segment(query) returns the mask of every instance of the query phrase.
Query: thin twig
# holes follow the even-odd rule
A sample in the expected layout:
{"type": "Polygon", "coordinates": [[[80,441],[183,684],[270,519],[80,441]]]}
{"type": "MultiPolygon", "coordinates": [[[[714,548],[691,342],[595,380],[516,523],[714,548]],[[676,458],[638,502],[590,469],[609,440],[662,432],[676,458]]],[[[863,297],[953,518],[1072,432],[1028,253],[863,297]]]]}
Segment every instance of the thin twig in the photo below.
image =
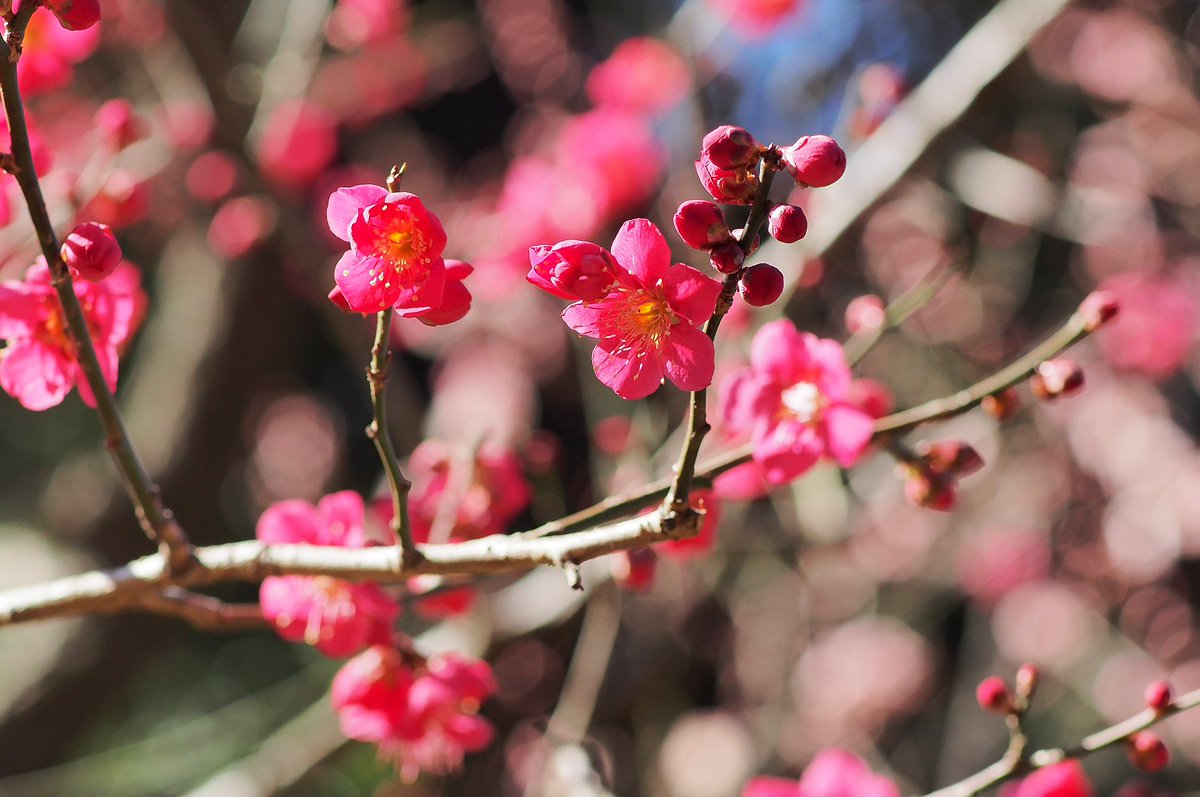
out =
{"type": "Polygon", "coordinates": [[[853,334],[843,345],[848,364],[853,367],[862,360],[881,339],[885,333],[898,327],[914,313],[932,300],[956,271],[947,260],[936,265],[912,286],[886,306],[884,321],[880,326],[853,334]]]}
{"type": "Polygon", "coordinates": [[[49,215],[35,169],[22,99],[18,85],[17,64],[26,25],[39,4],[30,2],[23,5],[8,29],[7,41],[0,45],[0,89],[12,145],[11,160],[12,172],[21,189],[44,257],[48,265],[70,337],[82,372],[95,398],[96,409],[106,433],[106,445],[126,487],[143,531],[167,556],[171,572],[178,573],[195,566],[192,548],[185,533],[162,503],[158,487],[153,483],[130,439],[124,420],[102,371],[83,310],[74,289],[71,276],[59,250],[59,242],[49,215]]]}
{"type": "Polygon", "coordinates": [[[1200,689],[1181,695],[1165,713],[1147,709],[1121,722],[1085,737],[1077,745],[1067,748],[1048,748],[1035,751],[1027,756],[1020,754],[1012,755],[1012,744],[1002,759],[963,780],[925,795],[925,797],[970,797],[985,789],[1031,771],[1055,764],[1068,759],[1080,758],[1127,740],[1132,734],[1151,727],[1173,715],[1200,706],[1200,689]]]}

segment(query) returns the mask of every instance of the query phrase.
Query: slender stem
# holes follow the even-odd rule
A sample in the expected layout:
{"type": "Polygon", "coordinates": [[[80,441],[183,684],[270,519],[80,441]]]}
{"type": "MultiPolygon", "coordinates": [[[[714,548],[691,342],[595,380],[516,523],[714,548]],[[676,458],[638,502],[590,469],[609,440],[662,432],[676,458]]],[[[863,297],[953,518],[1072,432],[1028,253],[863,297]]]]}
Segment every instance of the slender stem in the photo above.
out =
{"type": "Polygon", "coordinates": [[[376,332],[370,364],[367,373],[373,409],[373,419],[366,431],[367,436],[373,441],[388,479],[392,498],[393,514],[391,524],[398,546],[402,565],[411,565],[421,558],[412,541],[407,500],[411,484],[402,473],[387,427],[386,410],[386,391],[387,369],[390,356],[388,349],[392,312],[390,308],[378,313],[376,332]]]}
{"type": "MultiPolygon", "coordinates": [[[[689,497],[701,443],[711,427],[707,421],[707,387],[691,393],[687,423],[688,433],[675,470],[675,476],[664,500],[664,508],[673,514],[680,515],[690,512],[689,497]]],[[[741,231],[739,245],[745,255],[749,255],[770,209],[769,192],[778,164],[778,152],[772,146],[759,165],[759,187],[748,218],[741,231]]],[[[738,282],[744,270],[740,270],[725,277],[713,315],[706,322],[703,331],[714,343],[721,321],[732,305],[738,282]]]]}
{"type": "Polygon", "coordinates": [[[1030,771],[1052,765],[1068,759],[1079,758],[1125,741],[1133,734],[1148,728],[1175,714],[1200,706],[1200,689],[1179,696],[1167,711],[1159,713],[1147,708],[1128,719],[1085,737],[1078,744],[1068,748],[1048,748],[1035,751],[1027,756],[1022,753],[1028,741],[1023,732],[1019,732],[1020,742],[1014,736],[1009,748],[1000,760],[963,780],[929,793],[924,797],[970,797],[985,789],[1030,771]]]}
{"type": "Polygon", "coordinates": [[[172,572],[178,572],[196,565],[191,546],[185,533],[162,502],[159,489],[152,481],[131,441],[122,415],[102,371],[82,307],[75,292],[70,272],[60,254],[59,243],[44,200],[34,165],[23,103],[18,85],[17,66],[26,25],[39,3],[24,3],[9,27],[7,41],[0,46],[0,89],[12,144],[8,167],[20,186],[61,306],[64,320],[82,372],[95,398],[96,409],[106,433],[106,446],[117,468],[134,507],[140,525],[147,536],[167,553],[172,572]]]}

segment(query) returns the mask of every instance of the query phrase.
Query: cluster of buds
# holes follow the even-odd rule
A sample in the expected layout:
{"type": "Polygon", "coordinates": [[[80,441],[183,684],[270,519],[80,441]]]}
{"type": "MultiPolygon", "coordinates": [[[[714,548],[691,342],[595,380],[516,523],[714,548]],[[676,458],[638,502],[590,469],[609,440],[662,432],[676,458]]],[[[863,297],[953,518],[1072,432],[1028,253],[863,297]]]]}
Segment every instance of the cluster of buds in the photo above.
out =
{"type": "Polygon", "coordinates": [[[947,512],[956,504],[957,479],[982,469],[984,463],[982,457],[968,444],[958,441],[942,441],[933,443],[923,443],[909,456],[902,461],[901,468],[905,478],[905,495],[915,505],[947,512]]]}
{"type": "MultiPolygon", "coordinates": [[[[763,174],[785,170],[801,187],[826,186],[837,180],[845,170],[846,155],[832,138],[825,136],[805,136],[789,147],[763,146],[744,128],[723,124],[704,137],[696,169],[701,183],[716,202],[731,205],[752,205],[763,202],[762,211],[770,205],[763,190],[763,174]]],[[[720,273],[738,278],[739,293],[748,304],[761,307],[775,302],[783,292],[783,276],[779,270],[767,264],[744,266],[745,258],[756,250],[761,240],[757,230],[731,231],[718,204],[703,199],[682,203],[674,217],[675,229],[688,246],[708,253],[712,267],[720,273]]],[[[809,223],[802,209],[787,203],[770,206],[765,219],[769,234],[781,243],[795,243],[806,235],[809,223]]]]}
{"type": "Polygon", "coordinates": [[[997,676],[990,676],[979,683],[976,690],[976,699],[981,708],[992,713],[1004,715],[1023,713],[1028,707],[1040,681],[1040,672],[1034,664],[1026,663],[1019,668],[1016,675],[1014,689],[1010,690],[1004,680],[997,676]]]}

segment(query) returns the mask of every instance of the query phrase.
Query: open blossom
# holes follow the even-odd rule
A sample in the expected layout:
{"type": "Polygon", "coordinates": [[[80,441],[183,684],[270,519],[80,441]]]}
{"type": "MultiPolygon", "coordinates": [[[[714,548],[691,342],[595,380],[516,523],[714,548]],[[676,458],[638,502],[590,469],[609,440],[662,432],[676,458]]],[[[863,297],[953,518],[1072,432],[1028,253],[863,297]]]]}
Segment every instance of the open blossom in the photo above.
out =
{"type": "Polygon", "coordinates": [[[349,738],[378,744],[380,756],[393,762],[404,779],[411,781],[422,771],[439,774],[461,767],[464,754],[486,748],[495,734],[489,722],[476,714],[482,702],[495,691],[495,683],[488,664],[452,653],[435,657],[415,666],[391,646],[374,645],[348,662],[333,679],[331,694],[343,733],[349,738]]]}
{"type": "Polygon", "coordinates": [[[829,749],[819,752],[806,769],[798,782],[777,777],[762,777],[751,780],[743,789],[742,797],[899,797],[900,793],[896,785],[884,776],[873,773],[859,757],[850,752],[834,749],[829,749]]]}
{"type": "Polygon", "coordinates": [[[446,268],[441,256],[446,244],[446,235],[438,218],[428,210],[416,195],[404,192],[390,193],[380,186],[360,185],[339,189],[330,196],[327,208],[327,221],[331,232],[352,245],[335,267],[335,281],[348,306],[357,313],[374,313],[393,306],[400,316],[416,316],[440,308],[443,300],[446,268]]]}
{"type": "MultiPolygon", "coordinates": [[[[94,396],[78,363],[76,346],[69,336],[63,311],[43,259],[27,270],[24,281],[0,282],[0,339],[8,342],[0,352],[0,386],[29,410],[44,410],[59,404],[74,385],[79,387],[81,399],[91,407],[95,404],[94,396]]],[[[97,283],[76,280],[73,284],[83,310],[101,368],[110,389],[116,388],[120,349],[135,329],[140,304],[142,300],[138,279],[124,278],[97,283]]]]}
{"type": "Polygon", "coordinates": [[[411,455],[407,472],[412,481],[409,504],[414,536],[418,541],[443,542],[463,540],[504,533],[511,522],[530,504],[531,492],[525,479],[520,459],[509,449],[487,445],[483,446],[471,457],[455,457],[451,448],[440,441],[427,440],[416,447],[411,455]],[[448,539],[430,539],[429,534],[446,512],[448,539]]]}
{"type": "MultiPolygon", "coordinates": [[[[605,295],[588,298],[599,291],[580,291],[553,291],[556,295],[581,298],[562,313],[568,326],[582,335],[599,339],[591,360],[598,379],[625,399],[640,399],[654,392],[665,376],[683,390],[695,391],[711,384],[714,368],[714,343],[699,328],[713,313],[721,284],[688,266],[671,264],[670,249],[658,228],[646,219],[626,221],[615,238],[610,257],[616,265],[605,295]]],[[[532,247],[531,258],[535,263],[528,280],[541,286],[547,280],[537,270],[546,257],[545,247],[532,247]]],[[[580,286],[585,281],[577,279],[570,284],[580,286]]],[[[592,253],[602,262],[608,262],[599,254],[592,253]]],[[[607,278],[602,271],[597,284],[607,278]]],[[[601,255],[610,254],[596,246],[601,255]]]]}
{"type": "MultiPolygon", "coordinates": [[[[88,1],[80,0],[70,4],[61,0],[52,6],[62,7],[65,13],[57,18],[50,13],[35,12],[29,21],[22,46],[22,55],[17,67],[20,91],[27,96],[58,90],[70,83],[73,73],[73,65],[82,61],[91,55],[99,44],[100,28],[93,24],[85,29],[68,29],[65,23],[82,25],[86,22],[88,1]]],[[[0,31],[5,28],[0,22],[0,31]]]]}
{"type": "Polygon", "coordinates": [[[840,344],[797,330],[790,321],[782,320],[765,324],[752,341],[750,368],[733,373],[722,385],[723,420],[732,431],[751,431],[755,461],[761,466],[767,479],[774,484],[786,483],[804,473],[823,456],[832,456],[842,467],[848,467],[856,461],[871,439],[874,424],[870,416],[848,401],[851,374],[840,344]]]}
{"type": "MultiPolygon", "coordinates": [[[[265,578],[259,591],[263,614],[284,639],[311,644],[328,656],[338,658],[350,656],[373,644],[387,642],[392,637],[392,624],[399,612],[399,605],[375,584],[360,584],[329,577],[282,576],[265,578]]],[[[291,543],[358,548],[367,547],[369,541],[365,533],[363,500],[356,492],[346,491],[325,496],[315,507],[305,501],[291,500],[274,503],[261,515],[255,535],[262,542],[287,544],[291,543]]]]}

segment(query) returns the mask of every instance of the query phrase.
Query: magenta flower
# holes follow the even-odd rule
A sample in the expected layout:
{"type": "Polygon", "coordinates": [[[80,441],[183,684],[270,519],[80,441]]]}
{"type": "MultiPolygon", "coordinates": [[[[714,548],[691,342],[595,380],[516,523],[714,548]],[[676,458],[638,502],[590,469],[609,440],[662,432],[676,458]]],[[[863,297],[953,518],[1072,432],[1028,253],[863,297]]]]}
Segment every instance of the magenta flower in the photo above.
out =
{"type": "Polygon", "coordinates": [[[790,321],[782,320],[765,324],[752,341],[750,368],[733,373],[722,385],[723,420],[732,431],[752,432],[753,458],[761,466],[768,481],[781,485],[801,475],[823,456],[832,456],[843,468],[854,464],[873,435],[873,418],[848,402],[851,374],[841,346],[833,340],[820,339],[809,333],[799,332],[790,321]]]}
{"type": "MultiPolygon", "coordinates": [[[[392,635],[392,624],[399,613],[399,605],[375,584],[357,584],[330,577],[283,576],[264,578],[260,592],[260,600],[264,616],[284,639],[311,644],[333,659],[350,656],[373,644],[389,642],[392,635]]],[[[256,538],[265,543],[303,544],[357,548],[367,547],[369,542],[365,533],[363,500],[356,492],[344,491],[324,497],[316,507],[304,501],[291,500],[274,503],[258,519],[256,538]]]]}
{"type": "MultiPolygon", "coordinates": [[[[659,229],[646,219],[626,221],[613,241],[611,257],[616,264],[612,282],[602,297],[589,289],[594,283],[575,279],[570,290],[564,281],[547,290],[560,296],[581,298],[562,313],[566,324],[581,335],[599,339],[591,361],[599,380],[625,399],[642,399],[655,391],[665,376],[685,391],[701,390],[711,384],[714,368],[714,343],[699,328],[713,313],[721,284],[687,265],[672,265],[669,248],[659,229]],[[586,294],[580,286],[589,286],[586,294]],[[583,298],[595,295],[595,300],[583,298]]],[[[532,247],[531,260],[535,263],[528,280],[545,288],[546,277],[538,271],[547,258],[545,247],[532,247]]],[[[578,242],[564,242],[549,251],[566,258],[566,248],[578,242]]]]}
{"type": "MultiPolygon", "coordinates": [[[[70,339],[60,302],[50,281],[50,273],[42,259],[27,271],[25,280],[0,282],[0,338],[8,343],[0,352],[0,386],[28,409],[39,411],[55,406],[77,385],[83,402],[95,406],[94,396],[79,366],[74,342],[70,339]]],[[[142,298],[137,278],[96,283],[77,281],[73,283],[92,337],[101,368],[111,390],[116,387],[120,349],[133,332],[142,298]]]]}
{"type": "Polygon", "coordinates": [[[400,316],[416,316],[440,308],[443,299],[446,266],[441,256],[446,244],[446,235],[438,218],[426,208],[418,197],[410,193],[389,193],[381,187],[370,184],[338,189],[330,196],[327,208],[327,221],[331,232],[352,245],[335,267],[335,281],[348,306],[357,313],[374,313],[393,306],[400,316]]]}
{"type": "Polygon", "coordinates": [[[476,714],[482,702],[495,691],[495,683],[488,664],[451,653],[434,657],[421,664],[414,664],[394,648],[377,644],[350,660],[336,675],[332,684],[332,701],[346,737],[377,744],[380,756],[393,762],[405,780],[413,781],[420,772],[443,773],[461,767],[464,754],[485,748],[494,736],[491,724],[476,714]]]}
{"type": "Polygon", "coordinates": [[[1037,770],[1017,783],[1011,790],[1012,797],[1092,797],[1093,791],[1090,783],[1080,763],[1074,760],[1067,760],[1037,770]]]}
{"type": "Polygon", "coordinates": [[[762,777],[751,780],[743,789],[742,797],[899,797],[900,793],[896,785],[884,776],[873,773],[859,757],[849,752],[836,749],[829,749],[819,752],[809,765],[798,782],[776,777],[762,777]]]}

